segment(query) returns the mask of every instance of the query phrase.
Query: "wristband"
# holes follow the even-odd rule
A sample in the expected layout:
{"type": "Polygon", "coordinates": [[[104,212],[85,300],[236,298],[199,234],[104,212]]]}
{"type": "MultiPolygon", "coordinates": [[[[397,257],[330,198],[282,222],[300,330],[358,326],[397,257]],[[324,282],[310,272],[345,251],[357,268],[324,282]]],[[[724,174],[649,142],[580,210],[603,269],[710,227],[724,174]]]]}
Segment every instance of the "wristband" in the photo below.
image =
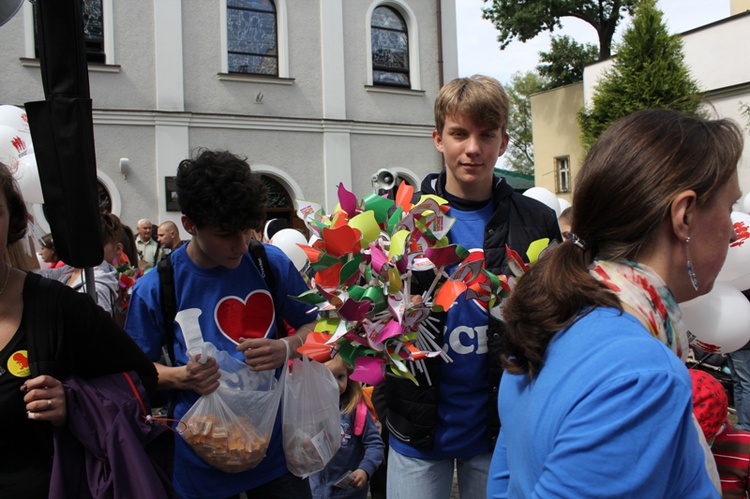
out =
{"type": "MultiPolygon", "coordinates": [[[[283,340],[285,344],[286,343],[288,351],[291,347],[291,339],[290,337],[286,337],[281,339],[282,342],[283,340]]],[[[303,346],[304,342],[301,337],[301,336],[296,335],[292,336],[300,339],[300,347],[303,346]]],[[[296,352],[296,350],[293,351],[296,352]]]]}

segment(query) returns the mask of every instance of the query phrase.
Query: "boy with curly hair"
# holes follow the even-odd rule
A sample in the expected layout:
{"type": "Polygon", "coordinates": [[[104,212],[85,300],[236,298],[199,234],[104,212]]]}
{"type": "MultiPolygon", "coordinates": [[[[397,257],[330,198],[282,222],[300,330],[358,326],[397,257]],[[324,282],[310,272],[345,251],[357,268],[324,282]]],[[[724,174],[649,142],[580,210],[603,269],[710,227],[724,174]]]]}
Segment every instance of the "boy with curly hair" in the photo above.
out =
{"type": "MultiPolygon", "coordinates": [[[[288,347],[294,353],[318,319],[314,310],[287,297],[301,294],[307,287],[293,264],[279,249],[269,245],[264,246],[277,289],[270,290],[260,270],[248,252],[252,231],[264,219],[266,190],[259,176],[253,173],[245,160],[229,152],[202,150],[191,159],[182,160],[178,168],[176,182],[182,225],[192,239],[169,255],[172,265],[177,311],[196,308],[202,311],[198,319],[204,340],[246,362],[252,371],[276,369],[283,365],[288,347]],[[295,337],[285,339],[286,331],[277,330],[274,314],[269,314],[267,298],[269,291],[284,322],[297,330],[295,337]]],[[[174,323],[174,367],[158,364],[165,336],[158,271],[152,271],[138,280],[133,290],[126,329],[156,365],[159,375],[159,388],[173,391],[170,404],[175,418],[180,419],[199,397],[218,389],[220,375],[216,361],[212,357],[204,365],[188,358],[183,337],[178,324],[174,323]]],[[[248,498],[310,497],[308,482],[288,473],[282,448],[280,425],[278,416],[266,456],[254,469],[239,473],[227,473],[214,468],[202,460],[183,439],[176,438],[173,486],[181,498],[219,498],[237,497],[245,491],[248,498]]]]}

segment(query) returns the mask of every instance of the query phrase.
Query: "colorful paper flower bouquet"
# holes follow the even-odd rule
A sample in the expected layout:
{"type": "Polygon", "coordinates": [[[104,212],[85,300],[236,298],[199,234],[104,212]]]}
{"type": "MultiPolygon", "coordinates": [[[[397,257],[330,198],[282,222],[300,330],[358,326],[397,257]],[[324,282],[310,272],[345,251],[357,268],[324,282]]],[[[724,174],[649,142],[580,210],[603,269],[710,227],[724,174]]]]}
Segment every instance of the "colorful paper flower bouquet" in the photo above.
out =
{"type": "MultiPolygon", "coordinates": [[[[492,274],[483,268],[484,258],[472,256],[461,246],[449,243],[447,235],[455,220],[447,215],[448,202],[436,196],[423,196],[416,204],[412,204],[414,188],[402,182],[397,191],[395,201],[373,194],[360,201],[342,186],[338,187],[339,204],[331,215],[327,215],[316,202],[298,201],[298,213],[313,235],[309,245],[299,245],[307,255],[313,275],[310,280],[311,290],[295,298],[305,303],[317,306],[326,318],[321,319],[298,352],[323,363],[337,353],[354,368],[353,379],[372,385],[382,383],[386,367],[395,375],[415,380],[415,369],[424,371],[423,359],[440,356],[446,361],[451,360],[435,340],[436,328],[430,312],[448,310],[459,297],[484,301],[493,314],[499,315],[501,301],[510,294],[515,280],[492,274]],[[412,291],[412,279],[414,272],[434,272],[432,283],[426,291],[415,295],[412,291]]],[[[508,254],[521,274],[526,264],[519,256],[508,254]]]]}

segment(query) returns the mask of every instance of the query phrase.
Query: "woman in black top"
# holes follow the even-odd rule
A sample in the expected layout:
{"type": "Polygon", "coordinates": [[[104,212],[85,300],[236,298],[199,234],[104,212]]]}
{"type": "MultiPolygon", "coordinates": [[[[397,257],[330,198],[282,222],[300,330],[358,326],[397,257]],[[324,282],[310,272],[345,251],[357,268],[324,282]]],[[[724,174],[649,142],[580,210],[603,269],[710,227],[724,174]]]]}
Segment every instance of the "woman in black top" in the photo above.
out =
{"type": "Polygon", "coordinates": [[[30,332],[31,325],[41,323],[31,316],[29,302],[37,296],[36,290],[44,278],[12,268],[7,262],[5,247],[25,237],[28,215],[23,199],[7,167],[0,162],[0,429],[0,497],[47,498],[53,457],[52,428],[65,426],[67,417],[65,393],[61,381],[73,374],[84,379],[126,371],[135,371],[149,394],[154,392],[157,380],[157,371],[134,342],[90,297],[63,286],[56,304],[44,310],[55,317],[55,328],[36,327],[30,332]],[[50,343],[57,345],[51,370],[55,375],[31,376],[28,351],[30,334],[37,335],[35,344],[56,337],[50,343]]]}

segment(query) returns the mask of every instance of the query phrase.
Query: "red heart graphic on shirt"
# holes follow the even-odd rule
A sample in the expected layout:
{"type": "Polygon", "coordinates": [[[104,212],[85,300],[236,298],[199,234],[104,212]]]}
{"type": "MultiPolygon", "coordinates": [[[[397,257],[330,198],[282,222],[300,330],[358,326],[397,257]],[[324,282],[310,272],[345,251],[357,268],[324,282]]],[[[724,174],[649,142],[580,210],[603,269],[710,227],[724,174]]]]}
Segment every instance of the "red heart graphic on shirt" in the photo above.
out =
{"type": "Polygon", "coordinates": [[[234,296],[226,297],[219,302],[216,308],[215,318],[221,332],[229,339],[238,345],[241,338],[263,338],[269,335],[275,320],[275,312],[272,299],[268,291],[262,290],[257,290],[250,293],[246,300],[234,296]]]}

